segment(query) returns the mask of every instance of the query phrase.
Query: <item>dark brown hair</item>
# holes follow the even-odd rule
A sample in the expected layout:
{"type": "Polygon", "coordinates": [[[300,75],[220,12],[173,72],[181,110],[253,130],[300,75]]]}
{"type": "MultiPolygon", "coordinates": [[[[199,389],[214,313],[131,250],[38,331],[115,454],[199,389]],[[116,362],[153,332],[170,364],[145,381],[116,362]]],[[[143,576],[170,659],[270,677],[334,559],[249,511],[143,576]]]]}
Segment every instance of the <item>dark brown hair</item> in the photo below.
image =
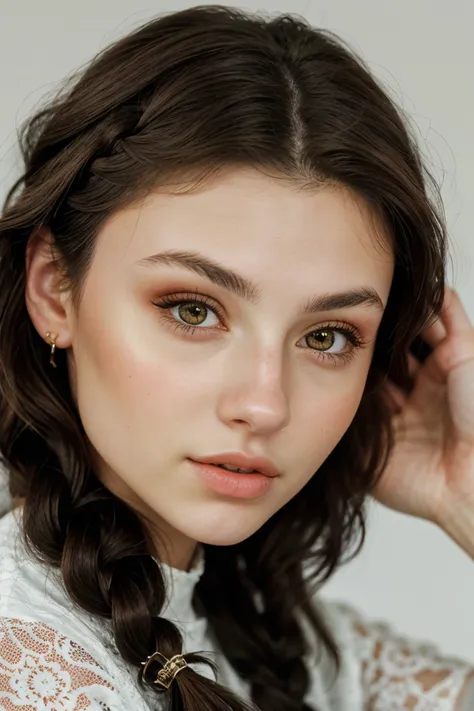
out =
{"type": "MultiPolygon", "coordinates": [[[[364,502],[384,468],[392,443],[389,404],[383,387],[387,377],[409,389],[406,351],[412,339],[441,307],[444,283],[446,237],[438,189],[424,166],[407,122],[359,57],[332,32],[312,28],[304,19],[290,15],[267,17],[218,6],[204,6],[166,15],[149,22],[103,51],[23,126],[19,137],[26,169],[9,193],[0,222],[0,450],[10,475],[11,494],[24,500],[24,534],[32,552],[43,562],[60,569],[69,596],[82,608],[111,621],[117,648],[126,661],[136,666],[157,649],[169,658],[183,649],[178,628],[159,615],[165,599],[164,577],[151,556],[151,540],[139,515],[105,488],[92,468],[80,419],[69,386],[65,351],[57,352],[58,370],[48,366],[49,348],[30,322],[25,303],[25,250],[31,234],[42,225],[52,231],[55,251],[78,303],[100,225],[115,212],[159,186],[193,189],[225,168],[248,165],[311,190],[327,184],[346,186],[369,206],[395,256],[395,274],[362,401],[347,432],[307,485],[252,536],[238,545],[223,547],[205,546],[205,571],[195,590],[194,605],[206,616],[224,654],[240,675],[249,681],[253,702],[264,711],[308,710],[304,700],[309,678],[303,659],[307,643],[297,612],[307,618],[321,643],[338,663],[338,650],[311,600],[315,588],[363,544],[365,532],[364,502]],[[429,180],[439,205],[427,193],[429,180]]],[[[179,673],[169,693],[172,710],[217,711],[248,708],[234,693],[188,668],[179,673]]],[[[204,657],[185,655],[190,662],[204,657]]]]}

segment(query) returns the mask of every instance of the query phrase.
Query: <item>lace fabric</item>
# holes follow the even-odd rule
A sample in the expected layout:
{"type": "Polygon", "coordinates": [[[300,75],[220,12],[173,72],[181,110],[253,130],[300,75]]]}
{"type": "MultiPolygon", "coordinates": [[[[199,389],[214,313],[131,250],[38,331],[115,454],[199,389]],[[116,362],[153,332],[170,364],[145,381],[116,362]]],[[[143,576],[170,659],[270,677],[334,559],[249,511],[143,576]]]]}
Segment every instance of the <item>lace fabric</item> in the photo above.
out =
{"type": "Polygon", "coordinates": [[[45,624],[3,617],[0,621],[0,707],[6,711],[72,711],[111,711],[118,708],[118,693],[104,669],[79,645],[45,624]]]}
{"type": "MultiPolygon", "coordinates": [[[[137,682],[137,669],[126,664],[112,643],[105,621],[91,620],[88,615],[75,608],[49,569],[28,558],[20,543],[18,523],[11,512],[0,518],[0,711],[155,711],[166,708],[166,699],[141,690],[137,682]]],[[[371,621],[348,605],[317,599],[317,604],[340,650],[342,664],[340,673],[329,688],[329,668],[316,651],[307,658],[310,682],[305,702],[319,711],[474,711],[474,704],[466,700],[469,685],[474,695],[473,665],[441,654],[435,646],[399,636],[387,624],[371,621]]],[[[197,618],[192,609],[193,589],[204,567],[201,559],[192,572],[169,570],[170,598],[164,615],[178,624],[183,635],[184,651],[211,650],[218,665],[220,681],[245,700],[249,700],[247,682],[239,677],[219,651],[205,618],[197,618]]]]}
{"type": "MultiPolygon", "coordinates": [[[[124,711],[120,690],[103,667],[78,644],[44,623],[3,617],[0,621],[0,708],[6,711],[124,711]]],[[[388,626],[382,623],[368,623],[350,607],[339,605],[339,613],[351,621],[351,629],[359,656],[352,661],[360,665],[363,694],[363,711],[464,711],[471,707],[461,705],[461,696],[471,671],[468,665],[456,659],[442,658],[433,646],[415,642],[393,635],[388,626]]],[[[347,689],[346,703],[340,709],[352,711],[350,690],[347,689]]]]}
{"type": "Polygon", "coordinates": [[[442,655],[435,645],[398,634],[385,622],[367,620],[352,607],[340,603],[335,606],[339,614],[347,619],[354,638],[354,655],[360,665],[360,673],[364,711],[474,711],[471,701],[474,690],[474,667],[457,658],[442,655]]]}

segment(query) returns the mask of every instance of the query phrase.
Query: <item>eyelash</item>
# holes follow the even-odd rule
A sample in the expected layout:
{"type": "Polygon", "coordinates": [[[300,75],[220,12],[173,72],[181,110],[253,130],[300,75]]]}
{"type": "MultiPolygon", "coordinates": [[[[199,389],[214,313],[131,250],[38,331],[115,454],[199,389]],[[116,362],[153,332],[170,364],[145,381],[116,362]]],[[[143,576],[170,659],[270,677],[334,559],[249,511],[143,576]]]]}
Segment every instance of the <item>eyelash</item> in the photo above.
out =
{"type": "MultiPolygon", "coordinates": [[[[352,347],[349,351],[342,353],[329,353],[308,347],[308,350],[313,351],[321,358],[329,360],[335,365],[349,362],[354,356],[356,351],[368,345],[368,341],[364,341],[358,329],[348,323],[340,324],[335,324],[327,323],[322,325],[317,329],[309,332],[307,336],[325,330],[330,330],[341,334],[346,337],[352,347]]],[[[222,322],[224,315],[223,310],[216,304],[203,294],[197,291],[192,294],[174,295],[169,295],[152,302],[154,306],[164,311],[166,311],[177,305],[195,303],[201,304],[212,311],[222,322]]],[[[206,331],[215,329],[217,327],[210,327],[194,326],[176,321],[175,318],[164,313],[164,318],[175,326],[175,330],[179,329],[193,336],[196,331],[206,331]]]]}

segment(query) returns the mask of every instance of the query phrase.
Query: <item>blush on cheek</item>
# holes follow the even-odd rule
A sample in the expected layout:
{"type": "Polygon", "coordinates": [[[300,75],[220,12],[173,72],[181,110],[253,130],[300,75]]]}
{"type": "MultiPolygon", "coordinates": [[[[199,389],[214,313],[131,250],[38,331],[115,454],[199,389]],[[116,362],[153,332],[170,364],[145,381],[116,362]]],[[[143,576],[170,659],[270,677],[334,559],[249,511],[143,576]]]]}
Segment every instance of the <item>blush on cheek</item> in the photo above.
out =
{"type": "Polygon", "coordinates": [[[325,434],[324,439],[327,450],[327,457],[337,445],[351,424],[357,412],[361,399],[362,393],[357,391],[349,396],[341,396],[333,400],[333,404],[325,410],[323,425],[325,434]]]}
{"type": "Polygon", "coordinates": [[[149,352],[140,352],[133,344],[125,343],[120,351],[114,354],[104,351],[98,365],[104,382],[117,407],[123,411],[130,422],[133,416],[134,429],[139,422],[144,429],[151,433],[152,440],[156,442],[158,423],[164,418],[180,419],[184,413],[195,389],[197,376],[192,367],[185,368],[166,354],[153,353],[151,358],[149,352]]]}

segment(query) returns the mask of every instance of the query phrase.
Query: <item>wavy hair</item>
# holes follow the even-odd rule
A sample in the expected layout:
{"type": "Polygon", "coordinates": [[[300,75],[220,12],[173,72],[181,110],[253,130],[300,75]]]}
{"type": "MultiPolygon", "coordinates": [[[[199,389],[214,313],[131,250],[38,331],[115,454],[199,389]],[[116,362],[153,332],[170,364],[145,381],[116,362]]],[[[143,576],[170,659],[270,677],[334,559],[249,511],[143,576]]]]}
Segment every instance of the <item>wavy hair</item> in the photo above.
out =
{"type": "MultiPolygon", "coordinates": [[[[205,545],[205,571],[195,590],[194,607],[205,615],[225,657],[250,685],[252,701],[261,711],[308,711],[304,698],[310,681],[304,658],[308,644],[299,615],[303,615],[338,667],[338,649],[312,599],[314,590],[362,546],[365,534],[365,502],[385,466],[394,440],[385,385],[387,377],[406,389],[411,387],[405,351],[424,325],[441,310],[444,285],[446,234],[439,190],[423,163],[409,124],[360,57],[333,32],[314,28],[296,15],[264,16],[218,6],[201,6],[157,17],[104,49],[25,122],[18,133],[25,171],[8,193],[0,220],[0,450],[8,471],[11,495],[23,501],[23,534],[31,552],[41,561],[60,570],[69,597],[82,609],[110,621],[119,654],[139,671],[141,662],[157,649],[168,658],[182,651],[182,638],[176,626],[160,615],[165,599],[165,580],[151,553],[151,540],[144,522],[132,508],[107,490],[94,472],[79,414],[69,386],[66,351],[57,352],[57,370],[48,365],[48,348],[31,323],[25,304],[25,253],[29,238],[39,227],[49,228],[76,305],[93,255],[96,236],[105,219],[160,186],[191,190],[230,166],[250,166],[310,189],[330,184],[348,187],[364,201],[382,226],[395,258],[394,276],[360,407],[344,436],[305,487],[246,541],[227,547],[205,545]]],[[[168,691],[172,711],[243,711],[250,708],[227,688],[187,667],[168,691]]],[[[200,654],[186,654],[187,661],[214,664],[200,654]]]]}

